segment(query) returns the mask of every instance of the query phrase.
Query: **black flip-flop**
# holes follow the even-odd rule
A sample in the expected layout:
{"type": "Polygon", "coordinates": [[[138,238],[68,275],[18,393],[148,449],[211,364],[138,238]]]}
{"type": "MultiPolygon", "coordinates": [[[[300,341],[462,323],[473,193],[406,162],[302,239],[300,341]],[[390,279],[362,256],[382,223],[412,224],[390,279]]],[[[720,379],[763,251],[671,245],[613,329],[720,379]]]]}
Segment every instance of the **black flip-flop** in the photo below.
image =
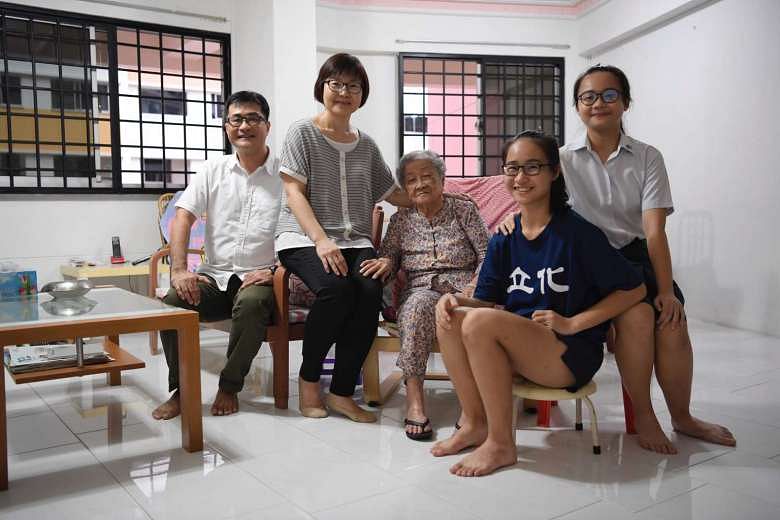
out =
{"type": "Polygon", "coordinates": [[[407,437],[413,440],[427,440],[431,438],[433,434],[433,430],[431,429],[426,430],[425,428],[430,426],[430,419],[427,417],[425,422],[421,422],[415,421],[405,418],[404,421],[405,426],[415,426],[419,427],[423,430],[418,433],[412,433],[405,431],[407,437]]]}

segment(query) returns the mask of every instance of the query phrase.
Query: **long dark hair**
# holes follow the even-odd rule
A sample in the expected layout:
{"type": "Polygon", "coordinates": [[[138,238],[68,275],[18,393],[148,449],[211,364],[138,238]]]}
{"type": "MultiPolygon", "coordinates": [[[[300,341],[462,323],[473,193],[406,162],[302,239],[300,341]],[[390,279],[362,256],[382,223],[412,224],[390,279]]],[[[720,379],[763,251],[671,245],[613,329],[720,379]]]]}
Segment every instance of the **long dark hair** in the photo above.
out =
{"type": "Polygon", "coordinates": [[[555,137],[537,131],[527,130],[516,135],[512,138],[504,143],[502,150],[502,160],[505,164],[510,146],[520,139],[529,139],[543,151],[549,164],[551,169],[558,172],[557,176],[553,181],[551,185],[550,198],[550,210],[554,213],[562,213],[570,209],[568,202],[569,198],[563,174],[560,168],[559,146],[555,137]]]}

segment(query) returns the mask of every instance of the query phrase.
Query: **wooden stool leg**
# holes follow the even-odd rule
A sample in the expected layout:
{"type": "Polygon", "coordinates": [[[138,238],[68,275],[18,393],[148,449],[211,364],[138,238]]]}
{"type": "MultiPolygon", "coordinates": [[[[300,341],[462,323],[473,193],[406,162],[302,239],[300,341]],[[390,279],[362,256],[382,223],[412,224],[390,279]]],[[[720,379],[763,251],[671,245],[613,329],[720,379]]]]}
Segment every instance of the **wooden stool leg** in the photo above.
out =
{"type": "Polygon", "coordinates": [[[365,360],[363,368],[363,391],[364,401],[370,406],[374,407],[382,404],[382,399],[380,382],[378,349],[372,346],[365,360]]]}
{"type": "Polygon", "coordinates": [[[517,432],[517,427],[519,415],[518,410],[521,405],[523,401],[521,398],[513,396],[513,407],[512,412],[513,410],[512,421],[512,433],[515,444],[517,444],[517,438],[516,440],[517,432]]]}
{"type": "Polygon", "coordinates": [[[542,401],[540,400],[537,407],[538,411],[537,420],[537,426],[541,427],[550,428],[550,423],[551,401],[542,401]]]}
{"type": "Polygon", "coordinates": [[[634,415],[633,409],[633,405],[630,397],[624,386],[622,386],[623,400],[626,431],[627,434],[636,434],[634,415]]]}
{"type": "Polygon", "coordinates": [[[593,404],[589,397],[585,396],[584,399],[589,409],[591,422],[591,428],[593,443],[593,454],[600,454],[601,452],[596,412],[593,404]]]}

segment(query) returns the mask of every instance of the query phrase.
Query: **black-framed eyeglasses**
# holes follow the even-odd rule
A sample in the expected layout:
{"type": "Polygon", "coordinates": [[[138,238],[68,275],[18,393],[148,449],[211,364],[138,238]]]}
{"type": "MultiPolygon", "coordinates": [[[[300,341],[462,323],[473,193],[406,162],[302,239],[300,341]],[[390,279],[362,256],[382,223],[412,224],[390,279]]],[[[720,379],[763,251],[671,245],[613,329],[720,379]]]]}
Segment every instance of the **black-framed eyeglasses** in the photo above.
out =
{"type": "Polygon", "coordinates": [[[622,94],[619,90],[611,88],[599,92],[593,91],[587,91],[578,95],[578,99],[584,106],[592,106],[600,97],[603,102],[609,104],[614,103],[619,99],[622,94]]]}
{"type": "Polygon", "coordinates": [[[535,176],[539,174],[543,167],[550,166],[552,165],[548,163],[543,164],[535,163],[524,164],[526,165],[508,164],[502,165],[503,175],[515,177],[522,171],[526,176],[535,176]]]}
{"type": "Polygon", "coordinates": [[[231,116],[226,119],[226,122],[233,127],[238,129],[245,121],[249,127],[255,127],[262,123],[268,122],[265,118],[258,114],[249,114],[245,116],[237,114],[231,116]]]}
{"type": "Polygon", "coordinates": [[[328,86],[331,91],[335,93],[340,93],[345,90],[351,94],[358,94],[362,92],[362,85],[358,83],[350,83],[348,84],[334,79],[330,79],[325,82],[328,86]]]}

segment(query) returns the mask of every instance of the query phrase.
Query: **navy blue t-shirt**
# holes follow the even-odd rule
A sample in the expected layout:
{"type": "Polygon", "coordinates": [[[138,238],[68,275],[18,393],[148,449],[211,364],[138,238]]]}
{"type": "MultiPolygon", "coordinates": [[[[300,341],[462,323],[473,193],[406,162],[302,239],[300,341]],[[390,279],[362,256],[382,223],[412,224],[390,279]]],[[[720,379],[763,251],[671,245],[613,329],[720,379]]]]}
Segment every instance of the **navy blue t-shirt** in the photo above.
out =
{"type": "MultiPolygon", "coordinates": [[[[515,219],[515,229],[511,235],[495,234],[489,242],[486,257],[483,263],[474,295],[477,299],[502,305],[509,311],[528,318],[537,310],[552,310],[565,317],[571,317],[589,308],[616,290],[630,290],[639,286],[643,280],[620,253],[610,245],[604,233],[572,210],[555,213],[545,229],[532,241],[523,236],[519,214],[515,219]]],[[[604,343],[609,321],[573,335],[594,344],[604,343]]]]}

